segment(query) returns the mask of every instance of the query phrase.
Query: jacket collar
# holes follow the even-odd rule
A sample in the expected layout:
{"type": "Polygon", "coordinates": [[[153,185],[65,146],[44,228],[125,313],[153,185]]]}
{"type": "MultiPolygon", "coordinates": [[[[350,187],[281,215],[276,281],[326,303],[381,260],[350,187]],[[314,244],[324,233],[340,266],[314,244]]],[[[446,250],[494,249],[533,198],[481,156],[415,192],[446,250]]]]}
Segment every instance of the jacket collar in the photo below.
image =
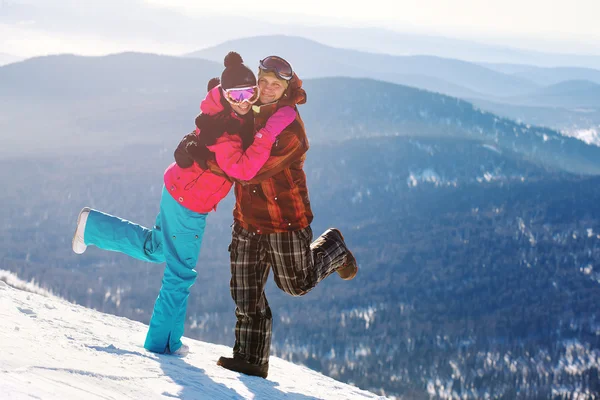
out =
{"type": "Polygon", "coordinates": [[[302,80],[294,73],[292,78],[289,82],[288,87],[285,92],[282,98],[278,102],[280,106],[293,106],[306,103],[306,93],[302,86],[302,80]]]}

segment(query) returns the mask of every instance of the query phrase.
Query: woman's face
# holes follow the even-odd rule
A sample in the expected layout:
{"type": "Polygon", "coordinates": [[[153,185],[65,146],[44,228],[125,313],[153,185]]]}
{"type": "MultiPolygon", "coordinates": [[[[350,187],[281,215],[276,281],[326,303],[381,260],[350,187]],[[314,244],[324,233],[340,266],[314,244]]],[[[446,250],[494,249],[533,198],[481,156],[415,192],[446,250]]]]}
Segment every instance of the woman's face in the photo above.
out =
{"type": "Polygon", "coordinates": [[[249,102],[245,101],[241,103],[236,105],[237,104],[232,104],[230,103],[233,110],[239,115],[244,115],[248,113],[251,109],[251,106],[249,102]]]}
{"type": "Polygon", "coordinates": [[[286,88],[279,79],[269,74],[259,78],[258,84],[260,88],[260,101],[262,104],[266,104],[274,102],[281,98],[286,88]]]}

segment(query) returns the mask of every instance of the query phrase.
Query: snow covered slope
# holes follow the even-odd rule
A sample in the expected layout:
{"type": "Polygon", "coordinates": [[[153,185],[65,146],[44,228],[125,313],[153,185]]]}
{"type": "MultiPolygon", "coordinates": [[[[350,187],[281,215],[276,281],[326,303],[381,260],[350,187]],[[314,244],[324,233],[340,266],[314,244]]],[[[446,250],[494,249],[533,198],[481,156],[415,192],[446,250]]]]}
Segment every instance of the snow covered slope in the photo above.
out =
{"type": "Polygon", "coordinates": [[[37,292],[29,285],[19,285],[4,276],[0,281],[0,391],[2,399],[160,399],[300,399],[364,399],[383,398],[349,385],[343,384],[306,368],[272,357],[268,380],[238,374],[215,365],[219,356],[231,354],[231,348],[183,338],[190,347],[190,354],[184,358],[154,354],[146,351],[142,346],[147,326],[127,319],[105,314],[70,303],[42,291],[37,292]]]}

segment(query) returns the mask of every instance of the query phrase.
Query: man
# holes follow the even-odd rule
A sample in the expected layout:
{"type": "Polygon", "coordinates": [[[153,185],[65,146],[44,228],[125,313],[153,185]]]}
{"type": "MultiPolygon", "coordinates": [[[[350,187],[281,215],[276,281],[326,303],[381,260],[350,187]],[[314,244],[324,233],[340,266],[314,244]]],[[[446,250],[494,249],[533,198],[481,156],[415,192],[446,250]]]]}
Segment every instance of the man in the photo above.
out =
{"type": "MultiPolygon", "coordinates": [[[[267,378],[272,329],[272,315],[264,291],[270,268],[272,267],[276,284],[280,289],[293,296],[305,295],[322,280],[335,271],[345,280],[354,279],[358,269],[355,258],[346,246],[339,230],[330,228],[311,244],[313,235],[310,224],[313,219],[303,166],[309,146],[302,119],[298,113],[296,120],[283,131],[272,148],[271,155],[263,167],[251,181],[235,183],[236,201],[230,253],[232,275],[230,284],[231,294],[236,304],[235,344],[233,350],[233,358],[221,357],[217,363],[227,369],[251,375],[267,378]]],[[[253,107],[255,129],[262,126],[276,110],[287,105],[294,106],[306,103],[306,94],[302,87],[302,83],[287,61],[277,56],[270,56],[260,61],[258,79],[260,91],[259,105],[253,107]]]]}

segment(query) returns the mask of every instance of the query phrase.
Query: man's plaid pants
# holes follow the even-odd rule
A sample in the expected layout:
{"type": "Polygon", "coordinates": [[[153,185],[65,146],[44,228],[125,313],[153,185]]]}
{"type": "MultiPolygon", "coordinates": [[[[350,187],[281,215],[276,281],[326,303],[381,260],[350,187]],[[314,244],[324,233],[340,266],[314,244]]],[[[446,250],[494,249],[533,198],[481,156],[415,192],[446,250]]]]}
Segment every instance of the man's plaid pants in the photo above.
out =
{"type": "Polygon", "coordinates": [[[338,230],[329,229],[312,243],[313,232],[310,227],[297,231],[267,234],[255,234],[234,223],[232,234],[232,241],[230,246],[231,274],[230,288],[232,297],[236,305],[236,318],[234,354],[240,356],[250,363],[260,365],[268,362],[270,350],[272,330],[272,315],[264,291],[270,269],[272,268],[276,284],[283,291],[293,296],[300,296],[306,294],[320,282],[343,265],[348,250],[338,230]]]}

